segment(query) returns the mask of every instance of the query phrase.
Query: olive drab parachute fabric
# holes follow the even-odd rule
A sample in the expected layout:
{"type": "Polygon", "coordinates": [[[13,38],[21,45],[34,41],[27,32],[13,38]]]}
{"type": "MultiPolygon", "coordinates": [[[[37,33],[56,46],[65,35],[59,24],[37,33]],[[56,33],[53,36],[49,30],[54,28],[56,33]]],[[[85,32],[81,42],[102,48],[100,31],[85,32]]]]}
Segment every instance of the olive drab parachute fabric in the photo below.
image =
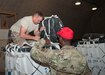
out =
{"type": "Polygon", "coordinates": [[[85,73],[89,71],[89,67],[88,69],[86,61],[84,57],[84,56],[79,53],[74,47],[70,46],[65,46],[60,50],[56,50],[42,49],[43,46],[45,42],[42,38],[40,41],[36,42],[36,45],[32,48],[31,53],[31,57],[36,61],[38,61],[43,64],[44,62],[44,64],[48,64],[50,67],[57,71],[64,73],[70,73],[76,75],[80,74],[81,75],[86,75],[85,73]]]}
{"type": "Polygon", "coordinates": [[[42,30],[41,36],[42,38],[46,38],[51,40],[52,42],[57,43],[58,42],[56,33],[64,26],[63,23],[60,18],[56,15],[53,15],[49,17],[45,17],[41,24],[40,25],[40,26],[44,26],[46,28],[43,32],[42,30]]]}

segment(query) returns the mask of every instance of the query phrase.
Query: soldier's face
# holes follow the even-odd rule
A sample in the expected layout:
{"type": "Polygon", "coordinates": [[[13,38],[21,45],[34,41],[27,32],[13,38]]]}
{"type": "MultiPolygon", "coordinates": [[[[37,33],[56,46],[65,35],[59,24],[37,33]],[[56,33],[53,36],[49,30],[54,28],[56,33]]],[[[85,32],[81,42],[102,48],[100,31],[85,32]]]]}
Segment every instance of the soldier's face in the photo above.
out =
{"type": "Polygon", "coordinates": [[[63,38],[59,37],[59,42],[60,46],[64,46],[65,42],[64,43],[63,38]]]}
{"type": "Polygon", "coordinates": [[[36,15],[34,15],[32,19],[35,24],[39,24],[43,19],[43,17],[38,15],[37,13],[36,15]]]}

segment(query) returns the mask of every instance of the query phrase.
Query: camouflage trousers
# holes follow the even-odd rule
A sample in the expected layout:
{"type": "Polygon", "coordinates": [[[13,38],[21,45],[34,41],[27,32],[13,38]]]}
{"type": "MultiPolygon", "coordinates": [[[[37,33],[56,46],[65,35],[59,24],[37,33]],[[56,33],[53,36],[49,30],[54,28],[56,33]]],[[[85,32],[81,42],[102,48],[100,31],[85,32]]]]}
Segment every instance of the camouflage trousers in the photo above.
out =
{"type": "Polygon", "coordinates": [[[50,75],[92,75],[91,71],[87,65],[86,66],[83,72],[84,73],[78,74],[73,74],[61,72],[57,71],[52,68],[50,68],[51,72],[50,75]]]}
{"type": "Polygon", "coordinates": [[[11,42],[19,45],[22,46],[23,42],[26,42],[26,40],[20,37],[19,34],[20,33],[14,32],[10,32],[9,37],[9,43],[11,43],[11,42]]]}

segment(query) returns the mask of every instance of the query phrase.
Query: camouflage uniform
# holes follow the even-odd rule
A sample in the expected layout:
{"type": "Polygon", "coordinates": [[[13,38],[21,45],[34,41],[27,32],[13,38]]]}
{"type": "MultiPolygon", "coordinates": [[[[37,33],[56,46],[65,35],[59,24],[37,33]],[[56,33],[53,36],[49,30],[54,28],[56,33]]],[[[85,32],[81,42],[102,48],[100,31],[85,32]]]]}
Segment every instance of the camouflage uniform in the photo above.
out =
{"type": "Polygon", "coordinates": [[[70,46],[65,46],[60,50],[56,50],[42,49],[42,48],[45,43],[46,42],[42,39],[39,41],[38,41],[32,49],[31,52],[31,56],[35,61],[39,61],[40,63],[44,63],[49,65],[51,68],[51,75],[92,75],[88,73],[90,72],[90,71],[88,67],[87,66],[86,60],[85,60],[84,56],[81,55],[74,47],[70,46]]]}
{"type": "Polygon", "coordinates": [[[11,40],[10,43],[12,42],[16,44],[20,45],[24,44],[22,43],[27,41],[26,40],[20,37],[19,34],[20,33],[15,32],[11,32],[10,35],[9,40],[11,40]]]}
{"type": "Polygon", "coordinates": [[[15,32],[13,32],[11,31],[9,38],[9,43],[11,43],[11,42],[15,44],[19,44],[17,45],[23,46],[25,44],[29,45],[26,47],[29,47],[33,44],[31,43],[35,43],[35,41],[33,40],[24,39],[19,36],[19,33],[15,32]]]}

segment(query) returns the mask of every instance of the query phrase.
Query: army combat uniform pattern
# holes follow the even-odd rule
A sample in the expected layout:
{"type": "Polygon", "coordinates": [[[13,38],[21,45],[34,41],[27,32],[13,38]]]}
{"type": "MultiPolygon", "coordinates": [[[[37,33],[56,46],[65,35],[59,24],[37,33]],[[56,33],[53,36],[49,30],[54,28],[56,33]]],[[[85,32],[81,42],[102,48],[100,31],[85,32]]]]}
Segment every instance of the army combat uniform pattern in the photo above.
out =
{"type": "Polygon", "coordinates": [[[90,72],[90,71],[88,67],[85,59],[84,56],[81,55],[74,47],[70,46],[65,46],[60,50],[55,50],[43,49],[42,47],[44,46],[45,42],[42,38],[40,41],[36,42],[35,46],[32,48],[31,52],[30,56],[31,54],[31,57],[35,60],[33,61],[37,61],[43,64],[44,62],[44,64],[48,64],[50,66],[51,70],[51,75],[91,75],[90,72]]]}

